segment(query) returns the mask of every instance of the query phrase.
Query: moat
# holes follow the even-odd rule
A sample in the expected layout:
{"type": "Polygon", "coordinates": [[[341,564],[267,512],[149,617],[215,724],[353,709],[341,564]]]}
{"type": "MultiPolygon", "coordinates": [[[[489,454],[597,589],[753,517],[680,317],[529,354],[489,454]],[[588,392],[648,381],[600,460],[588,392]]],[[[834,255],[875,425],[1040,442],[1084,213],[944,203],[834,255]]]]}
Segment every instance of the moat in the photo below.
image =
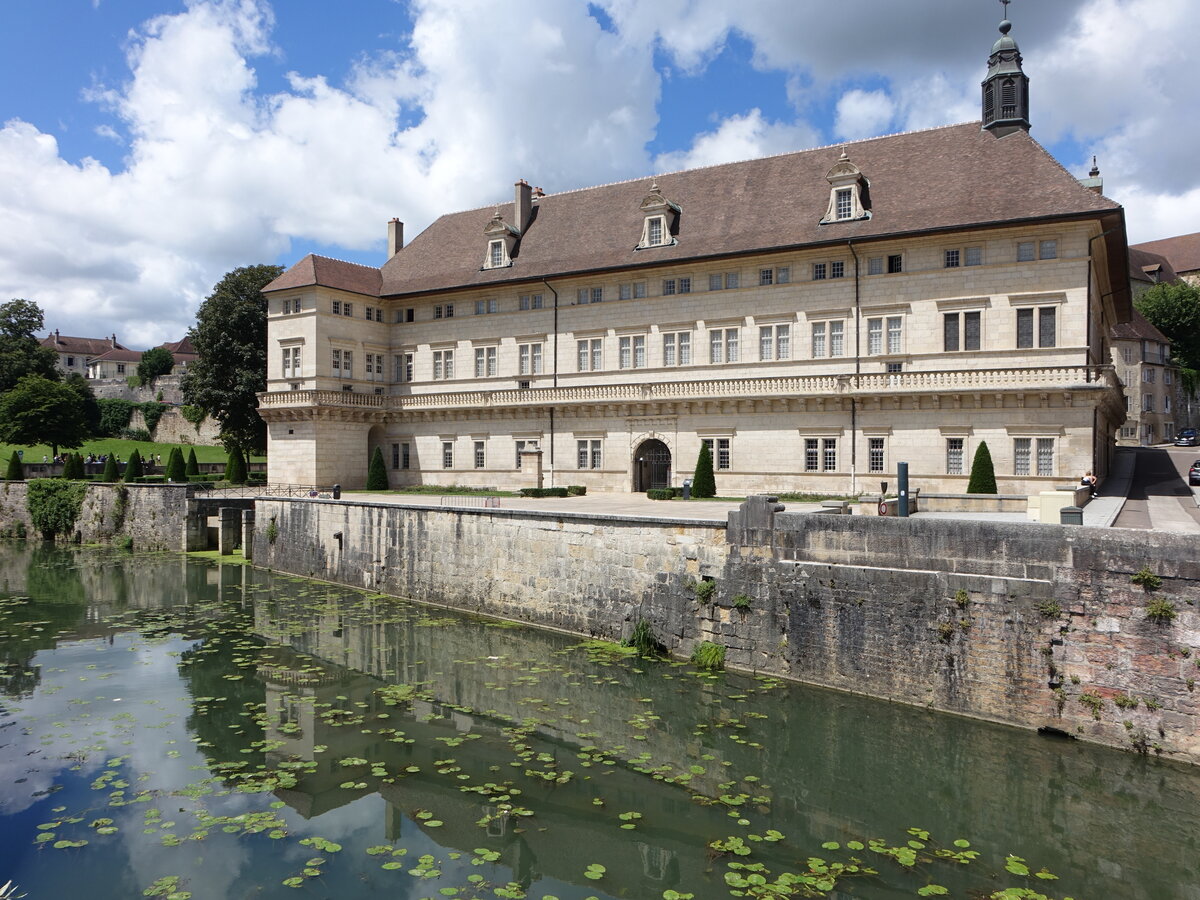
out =
{"type": "Polygon", "coordinates": [[[1185,765],[762,677],[705,673],[679,661],[645,660],[612,645],[485,620],[251,568],[171,555],[29,546],[0,546],[0,884],[11,878],[31,898],[471,897],[608,898],[783,896],[984,898],[1017,887],[1060,899],[1200,897],[1194,862],[1200,843],[1200,773],[1185,765]]]}

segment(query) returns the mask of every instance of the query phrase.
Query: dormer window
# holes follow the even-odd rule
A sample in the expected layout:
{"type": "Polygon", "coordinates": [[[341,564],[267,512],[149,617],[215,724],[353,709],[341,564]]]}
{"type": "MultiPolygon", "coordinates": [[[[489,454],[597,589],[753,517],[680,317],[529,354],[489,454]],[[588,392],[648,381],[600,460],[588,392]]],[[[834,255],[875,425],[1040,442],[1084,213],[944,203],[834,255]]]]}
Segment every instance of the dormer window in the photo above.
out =
{"type": "Polygon", "coordinates": [[[513,226],[504,221],[498,208],[492,219],[484,229],[484,234],[489,238],[482,269],[489,269],[507,267],[512,265],[512,259],[519,233],[513,226]]]}
{"type": "Polygon", "coordinates": [[[869,203],[867,197],[867,189],[869,184],[858,168],[843,150],[840,158],[826,176],[831,186],[830,200],[825,216],[820,220],[821,224],[850,221],[870,218],[869,203]]]}
{"type": "Polygon", "coordinates": [[[678,219],[681,208],[666,198],[655,181],[648,195],[643,199],[640,208],[645,217],[642,234],[636,249],[645,249],[673,245],[677,243],[674,233],[677,229],[678,219]]]}
{"type": "Polygon", "coordinates": [[[492,268],[503,267],[505,255],[503,241],[497,240],[489,241],[488,263],[487,267],[492,268]]]}

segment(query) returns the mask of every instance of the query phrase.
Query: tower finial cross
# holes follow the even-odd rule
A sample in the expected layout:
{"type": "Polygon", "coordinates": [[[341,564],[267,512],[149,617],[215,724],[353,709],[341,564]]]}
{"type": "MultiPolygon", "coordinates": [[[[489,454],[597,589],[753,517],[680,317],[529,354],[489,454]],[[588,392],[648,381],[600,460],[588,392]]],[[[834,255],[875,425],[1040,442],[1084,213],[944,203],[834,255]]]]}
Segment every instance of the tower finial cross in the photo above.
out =
{"type": "Polygon", "coordinates": [[[1004,8],[1004,16],[1006,20],[1008,17],[1007,12],[1007,8],[1011,0],[1000,0],[1004,8]]]}

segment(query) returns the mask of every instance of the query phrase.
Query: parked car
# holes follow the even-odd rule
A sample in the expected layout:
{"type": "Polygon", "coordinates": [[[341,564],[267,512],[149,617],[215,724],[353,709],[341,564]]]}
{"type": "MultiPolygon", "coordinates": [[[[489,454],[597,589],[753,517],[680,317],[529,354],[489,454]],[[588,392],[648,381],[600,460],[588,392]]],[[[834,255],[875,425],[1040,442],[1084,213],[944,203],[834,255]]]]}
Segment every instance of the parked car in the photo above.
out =
{"type": "Polygon", "coordinates": [[[1190,468],[1189,473],[1189,485],[1194,486],[1200,485],[1200,459],[1197,459],[1190,468]]]}
{"type": "Polygon", "coordinates": [[[1175,446],[1192,447],[1200,445],[1200,440],[1195,429],[1183,429],[1178,432],[1175,442],[1175,446]]]}

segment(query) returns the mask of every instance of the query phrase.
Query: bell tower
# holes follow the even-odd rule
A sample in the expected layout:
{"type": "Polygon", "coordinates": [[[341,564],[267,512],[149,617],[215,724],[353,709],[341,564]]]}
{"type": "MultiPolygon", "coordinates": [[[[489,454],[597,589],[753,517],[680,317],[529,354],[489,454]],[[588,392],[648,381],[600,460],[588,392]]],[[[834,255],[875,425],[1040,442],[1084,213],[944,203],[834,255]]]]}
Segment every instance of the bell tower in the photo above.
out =
{"type": "MultiPolygon", "coordinates": [[[[987,75],[982,84],[982,128],[1000,138],[1018,130],[1029,131],[1028,77],[1023,73],[1021,56],[1017,43],[1009,34],[1012,28],[1012,22],[1007,17],[998,25],[1001,36],[992,47],[987,75]]],[[[1001,0],[1007,10],[1008,0],[1001,0]]]]}

